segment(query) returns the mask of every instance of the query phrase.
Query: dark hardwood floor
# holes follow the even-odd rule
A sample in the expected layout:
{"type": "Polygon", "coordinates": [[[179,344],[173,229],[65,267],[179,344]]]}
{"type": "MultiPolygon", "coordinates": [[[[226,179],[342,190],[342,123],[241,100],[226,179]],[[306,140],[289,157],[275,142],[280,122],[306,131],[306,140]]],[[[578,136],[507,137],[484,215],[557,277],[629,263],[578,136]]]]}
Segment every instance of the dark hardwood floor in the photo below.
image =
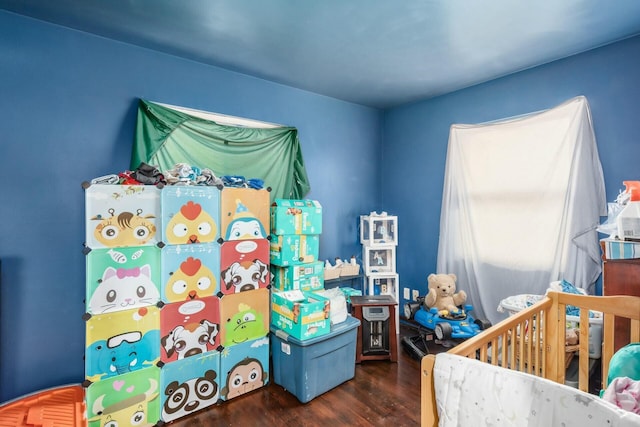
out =
{"type": "MultiPolygon", "coordinates": [[[[171,423],[170,427],[219,426],[298,426],[302,427],[324,426],[328,427],[341,426],[420,426],[420,363],[406,352],[400,343],[402,336],[412,336],[417,334],[416,330],[409,326],[402,324],[398,338],[398,362],[382,361],[365,361],[356,365],[354,378],[304,404],[299,402],[297,398],[272,381],[267,386],[171,423]]],[[[429,343],[431,351],[443,351],[435,346],[429,343]]]]}

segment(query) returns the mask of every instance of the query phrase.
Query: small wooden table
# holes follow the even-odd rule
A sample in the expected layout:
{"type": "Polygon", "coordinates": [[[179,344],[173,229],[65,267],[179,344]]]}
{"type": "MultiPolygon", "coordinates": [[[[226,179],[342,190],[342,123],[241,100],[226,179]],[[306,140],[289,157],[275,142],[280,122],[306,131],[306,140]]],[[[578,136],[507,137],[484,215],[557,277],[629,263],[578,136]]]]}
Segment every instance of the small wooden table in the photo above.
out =
{"type": "Polygon", "coordinates": [[[397,363],[397,343],[395,310],[397,303],[391,295],[368,295],[366,296],[351,296],[352,315],[361,321],[357,332],[356,355],[356,363],[366,360],[389,360],[397,363]],[[370,341],[364,343],[365,338],[370,341]]]}

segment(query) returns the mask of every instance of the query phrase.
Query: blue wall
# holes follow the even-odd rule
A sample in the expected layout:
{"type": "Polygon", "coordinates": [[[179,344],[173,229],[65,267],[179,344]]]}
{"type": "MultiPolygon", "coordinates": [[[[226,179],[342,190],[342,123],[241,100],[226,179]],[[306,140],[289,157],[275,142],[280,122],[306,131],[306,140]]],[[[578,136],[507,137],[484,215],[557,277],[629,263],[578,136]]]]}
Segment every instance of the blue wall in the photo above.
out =
{"type": "Polygon", "coordinates": [[[0,198],[0,259],[2,263],[0,282],[0,402],[47,387],[84,380],[84,326],[85,260],[81,250],[84,239],[84,195],[80,182],[102,175],[124,171],[129,167],[138,99],[145,99],[297,127],[312,189],[307,197],[321,201],[324,208],[324,228],[320,245],[322,259],[345,258],[361,253],[357,232],[357,217],[379,208],[379,174],[375,169],[380,156],[382,112],[356,105],[56,26],[0,11],[0,178],[4,184],[0,198]]]}
{"type": "Polygon", "coordinates": [[[640,179],[640,36],[443,96],[386,111],[384,119],[382,200],[384,209],[399,216],[399,245],[397,251],[397,264],[401,285],[421,289],[421,295],[426,292],[426,276],[436,272],[437,250],[446,154],[450,125],[458,123],[478,123],[506,118],[551,108],[575,96],[585,95],[589,103],[607,190],[607,201],[613,201],[622,187],[622,180],[640,179]]]}
{"type": "Polygon", "coordinates": [[[640,37],[625,41],[441,97],[382,112],[159,53],[81,33],[0,11],[0,178],[4,184],[0,204],[0,402],[38,389],[83,380],[85,261],[81,251],[84,240],[84,196],[80,182],[105,174],[128,169],[139,98],[298,127],[312,190],[308,197],[321,201],[325,210],[320,248],[321,259],[360,255],[357,225],[359,215],[380,209],[399,216],[399,239],[397,266],[402,285],[425,290],[425,276],[435,271],[444,168],[450,124],[484,122],[550,108],[576,95],[585,95],[589,100],[606,180],[608,201],[614,199],[624,179],[639,179],[637,168],[640,150],[637,138],[640,133],[640,37]]]}

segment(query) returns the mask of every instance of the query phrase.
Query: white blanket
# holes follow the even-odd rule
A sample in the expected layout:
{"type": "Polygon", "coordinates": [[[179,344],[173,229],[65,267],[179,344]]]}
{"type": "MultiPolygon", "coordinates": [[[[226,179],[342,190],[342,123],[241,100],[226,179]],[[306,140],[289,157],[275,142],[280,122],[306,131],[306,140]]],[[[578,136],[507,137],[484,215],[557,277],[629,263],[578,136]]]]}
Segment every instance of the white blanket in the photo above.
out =
{"type": "Polygon", "coordinates": [[[436,401],[441,427],[455,426],[460,427],[496,427],[500,426],[519,427],[640,427],[640,416],[623,410],[597,397],[574,388],[531,375],[498,367],[471,359],[445,353],[437,354],[434,370],[436,401]]]}

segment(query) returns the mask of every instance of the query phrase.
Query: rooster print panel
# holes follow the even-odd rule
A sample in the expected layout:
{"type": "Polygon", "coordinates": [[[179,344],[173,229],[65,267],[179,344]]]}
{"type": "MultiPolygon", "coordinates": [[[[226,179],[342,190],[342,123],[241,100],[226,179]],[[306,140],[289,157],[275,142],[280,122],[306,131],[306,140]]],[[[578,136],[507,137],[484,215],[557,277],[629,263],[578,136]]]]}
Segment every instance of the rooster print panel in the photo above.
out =
{"type": "Polygon", "coordinates": [[[220,259],[220,245],[215,243],[171,245],[162,248],[162,280],[161,293],[162,301],[166,303],[181,302],[216,295],[219,291],[220,259]]]}
{"type": "Polygon", "coordinates": [[[216,187],[193,186],[169,186],[163,188],[161,200],[162,218],[162,242],[167,245],[174,245],[193,244],[215,242],[219,236],[220,190],[216,187]]]}

